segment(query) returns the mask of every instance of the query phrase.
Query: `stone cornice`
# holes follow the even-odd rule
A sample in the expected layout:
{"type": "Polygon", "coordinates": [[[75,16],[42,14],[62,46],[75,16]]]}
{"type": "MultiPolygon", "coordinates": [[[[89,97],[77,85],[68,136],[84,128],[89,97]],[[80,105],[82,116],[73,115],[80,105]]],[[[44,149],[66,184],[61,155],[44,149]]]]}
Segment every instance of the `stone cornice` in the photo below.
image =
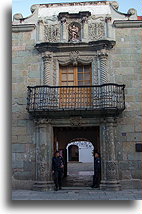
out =
{"type": "Polygon", "coordinates": [[[100,40],[96,41],[87,43],[83,42],[75,43],[60,43],[62,42],[56,43],[45,42],[37,44],[36,43],[35,47],[38,51],[42,53],[43,52],[48,51],[55,52],[59,52],[63,51],[65,52],[77,50],[80,51],[95,51],[103,49],[109,50],[110,49],[114,46],[116,42],[112,40],[113,41],[105,40],[100,40]]]}
{"type": "Polygon", "coordinates": [[[62,20],[62,18],[71,18],[69,19],[73,18],[77,18],[75,19],[80,18],[87,17],[91,16],[91,12],[87,11],[81,11],[83,12],[75,13],[71,13],[65,12],[59,13],[58,18],[60,20],[62,20]]]}
{"type": "Polygon", "coordinates": [[[35,29],[35,24],[21,24],[19,25],[12,25],[12,32],[24,32],[31,31],[35,29]]]}
{"type": "Polygon", "coordinates": [[[142,27],[142,21],[140,20],[115,20],[113,23],[113,25],[117,28],[138,28],[142,27]]]}
{"type": "Polygon", "coordinates": [[[68,6],[81,6],[92,5],[90,6],[95,5],[108,5],[112,3],[113,2],[105,1],[98,1],[100,2],[96,1],[93,1],[89,2],[91,1],[87,1],[85,2],[74,2],[60,3],[54,3],[44,4],[40,4],[41,7],[53,8],[54,7],[60,7],[65,6],[63,7],[68,6]]]}

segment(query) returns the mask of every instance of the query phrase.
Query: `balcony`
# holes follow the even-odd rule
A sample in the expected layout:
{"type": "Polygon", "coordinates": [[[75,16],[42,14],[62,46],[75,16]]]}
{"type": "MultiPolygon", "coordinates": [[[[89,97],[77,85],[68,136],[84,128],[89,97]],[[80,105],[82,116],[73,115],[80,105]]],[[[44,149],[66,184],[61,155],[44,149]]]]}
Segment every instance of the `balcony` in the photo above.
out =
{"type": "Polygon", "coordinates": [[[28,86],[27,109],[30,114],[35,117],[53,117],[53,118],[69,116],[80,115],[84,117],[92,116],[109,115],[117,115],[121,113],[125,108],[125,96],[124,91],[125,85],[120,85],[112,83],[108,84],[89,86],[46,86],[34,86],[32,87],[28,86]]]}

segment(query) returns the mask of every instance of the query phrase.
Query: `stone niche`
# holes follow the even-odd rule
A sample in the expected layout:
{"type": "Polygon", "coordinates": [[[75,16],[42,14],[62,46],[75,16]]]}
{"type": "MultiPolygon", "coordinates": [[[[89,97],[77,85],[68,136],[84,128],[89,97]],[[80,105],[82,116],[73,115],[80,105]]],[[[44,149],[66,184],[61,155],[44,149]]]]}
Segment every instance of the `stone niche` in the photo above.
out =
{"type": "Polygon", "coordinates": [[[91,15],[91,12],[87,11],[77,13],[73,13],[63,12],[58,14],[58,16],[52,15],[54,16],[48,17],[48,16],[43,19],[38,21],[38,26],[39,32],[38,30],[39,38],[39,42],[56,42],[54,43],[61,42],[85,42],[101,40],[106,39],[110,33],[108,33],[108,17],[91,15]]]}

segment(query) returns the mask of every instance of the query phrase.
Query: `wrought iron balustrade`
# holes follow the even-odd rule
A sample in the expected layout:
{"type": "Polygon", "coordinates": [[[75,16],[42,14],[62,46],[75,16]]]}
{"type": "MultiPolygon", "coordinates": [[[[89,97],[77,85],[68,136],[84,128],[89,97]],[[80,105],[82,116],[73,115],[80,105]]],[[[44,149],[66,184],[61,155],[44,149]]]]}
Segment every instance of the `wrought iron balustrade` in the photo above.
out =
{"type": "Polygon", "coordinates": [[[30,87],[28,86],[27,109],[30,112],[63,111],[61,110],[95,110],[99,111],[99,110],[103,111],[107,109],[109,110],[113,110],[122,111],[125,109],[125,96],[124,91],[125,85],[120,85],[112,83],[107,84],[90,86],[46,86],[48,85],[40,86],[36,86],[30,87]]]}

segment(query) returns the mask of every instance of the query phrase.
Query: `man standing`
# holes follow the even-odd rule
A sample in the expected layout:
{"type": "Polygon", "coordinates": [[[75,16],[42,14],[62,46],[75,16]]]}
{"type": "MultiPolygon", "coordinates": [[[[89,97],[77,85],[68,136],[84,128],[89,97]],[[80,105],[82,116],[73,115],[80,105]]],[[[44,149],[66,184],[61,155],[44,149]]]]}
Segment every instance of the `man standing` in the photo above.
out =
{"type": "Polygon", "coordinates": [[[101,161],[100,156],[98,152],[95,152],[94,157],[94,170],[93,183],[92,188],[98,188],[100,184],[101,172],[101,161]]]}
{"type": "Polygon", "coordinates": [[[64,165],[64,161],[62,157],[60,155],[59,151],[56,151],[54,157],[52,159],[52,172],[54,177],[55,189],[57,191],[62,188],[62,181],[63,173],[64,165]]]}

